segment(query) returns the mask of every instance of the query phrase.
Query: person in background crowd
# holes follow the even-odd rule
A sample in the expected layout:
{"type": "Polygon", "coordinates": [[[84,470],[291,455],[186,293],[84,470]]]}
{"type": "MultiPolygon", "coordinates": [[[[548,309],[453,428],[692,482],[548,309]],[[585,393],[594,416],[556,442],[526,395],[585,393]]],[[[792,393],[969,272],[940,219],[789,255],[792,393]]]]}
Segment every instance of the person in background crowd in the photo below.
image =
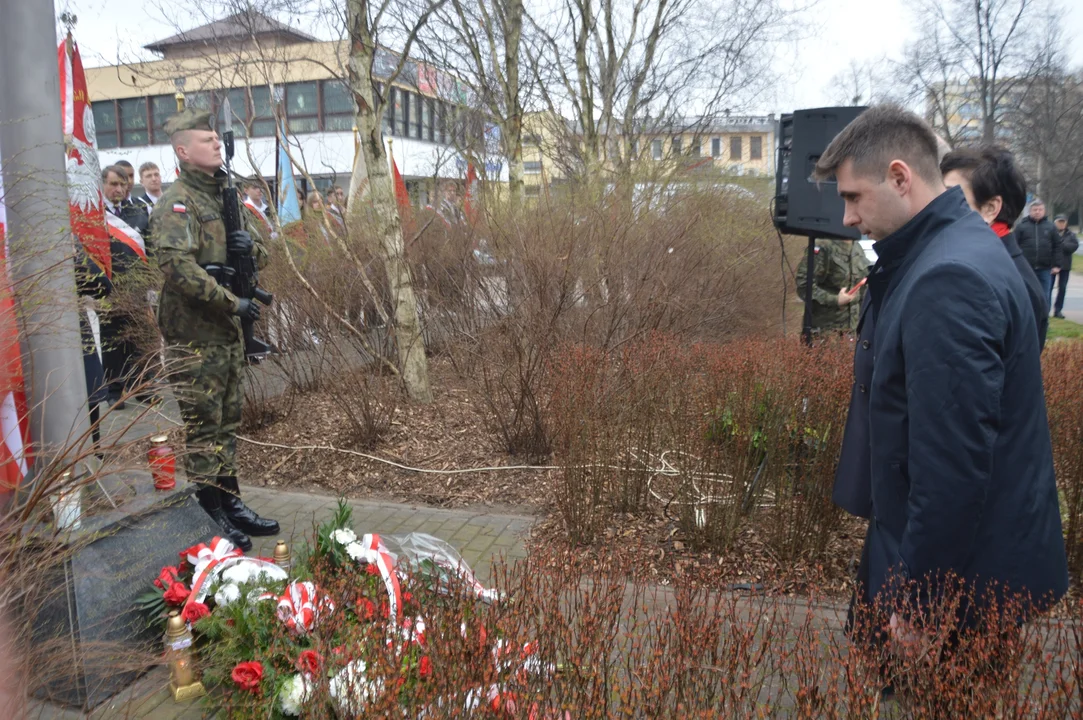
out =
{"type": "Polygon", "coordinates": [[[345,216],[345,194],[341,187],[337,185],[332,185],[329,189],[327,195],[327,208],[336,227],[336,231],[344,234],[346,229],[345,216]]]}
{"type": "MultiPolygon", "coordinates": [[[[882,601],[896,608],[885,629],[901,653],[922,639],[921,613],[931,607],[933,585],[950,572],[972,590],[979,608],[988,608],[1016,592],[1028,594],[1040,611],[1064,595],[1069,582],[1043,392],[1037,328],[1025,285],[1008,254],[992,238],[985,223],[969,209],[962,188],[945,189],[939,167],[937,138],[924,120],[895,105],[882,105],[868,109],[837,135],[821,156],[812,175],[819,181],[833,176],[845,205],[844,222],[876,240],[877,261],[867,283],[877,327],[868,397],[870,505],[860,603],[882,601]]],[[[976,619],[971,606],[961,613],[960,632],[976,619]]]]}
{"type": "Polygon", "coordinates": [[[1045,205],[1040,198],[1033,198],[1028,215],[1018,222],[1015,229],[1015,236],[1024,256],[1034,270],[1044,289],[1048,309],[1052,304],[1053,277],[1059,273],[1058,265],[1061,260],[1060,237],[1052,223],[1046,217],[1045,205]]]}
{"type": "Polygon", "coordinates": [[[250,207],[258,210],[265,215],[268,213],[268,206],[264,199],[263,186],[257,177],[251,177],[244,183],[245,203],[250,207]]]}
{"type": "Polygon", "coordinates": [[[940,164],[945,184],[949,188],[959,186],[963,191],[969,206],[980,215],[1002,241],[1026,285],[1029,298],[1036,320],[1040,346],[1044,349],[1048,326],[1048,306],[1043,286],[1019,246],[1010,225],[1021,213],[1026,201],[1026,182],[1020,170],[1016,167],[1013,155],[1005,149],[997,146],[988,146],[978,149],[964,149],[952,151],[945,155],[940,164]]]}
{"type": "MultiPolygon", "coordinates": [[[[100,331],[104,377],[108,390],[108,400],[118,409],[123,409],[125,404],[122,398],[125,389],[134,380],[136,363],[141,351],[129,336],[133,321],[127,313],[116,310],[109,310],[101,314],[100,331]]],[[[142,222],[142,233],[146,231],[148,220],[142,205],[124,201],[128,191],[127,175],[124,167],[108,166],[102,173],[106,210],[138,231],[142,222]]],[[[142,260],[134,248],[110,233],[110,248],[113,268],[110,294],[113,287],[122,285],[126,274],[142,260]]]]}
{"type": "Polygon", "coordinates": [[[122,169],[128,183],[128,193],[125,198],[125,200],[132,201],[131,193],[135,185],[135,170],[133,165],[128,161],[123,159],[116,162],[114,165],[122,169]]]}
{"type": "Polygon", "coordinates": [[[149,222],[149,214],[143,204],[131,200],[130,193],[133,186],[132,179],[134,172],[130,164],[122,165],[125,161],[106,167],[102,172],[103,189],[106,195],[106,209],[136,230],[145,238],[149,222]],[[109,179],[110,172],[115,178],[109,179]]]}
{"type": "MultiPolygon", "coordinates": [[[[857,328],[861,305],[861,288],[854,288],[858,283],[866,278],[868,273],[868,261],[859,243],[855,241],[831,239],[818,240],[815,252],[815,261],[812,294],[812,327],[814,331],[840,330],[851,331],[857,328]]],[[[804,302],[807,276],[807,254],[799,263],[796,276],[796,285],[799,298],[804,302]]]]}
{"type": "Polygon", "coordinates": [[[1061,246],[1061,254],[1060,271],[1057,275],[1057,294],[1054,306],[1054,317],[1064,319],[1063,310],[1065,300],[1066,288],[1070,279],[1073,257],[1079,246],[1079,240],[1072,231],[1068,229],[1067,217],[1063,215],[1057,215],[1054,224],[1060,238],[1061,246]]]}
{"type": "Polygon", "coordinates": [[[159,168],[154,162],[144,162],[139,169],[140,182],[144,189],[144,193],[136,200],[143,204],[147,211],[148,215],[152,212],[154,207],[161,195],[162,189],[162,182],[159,168]]]}
{"type": "Polygon", "coordinates": [[[298,198],[298,206],[302,213],[302,216],[304,216],[307,209],[306,204],[306,196],[303,190],[299,186],[296,191],[298,198]]]}

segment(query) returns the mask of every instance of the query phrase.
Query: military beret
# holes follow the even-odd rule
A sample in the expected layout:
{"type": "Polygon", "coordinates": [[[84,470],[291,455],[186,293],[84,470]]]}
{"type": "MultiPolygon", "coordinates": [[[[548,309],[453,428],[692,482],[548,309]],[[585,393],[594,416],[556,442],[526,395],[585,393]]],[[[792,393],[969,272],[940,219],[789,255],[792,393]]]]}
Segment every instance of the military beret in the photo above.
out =
{"type": "Polygon", "coordinates": [[[211,115],[210,111],[193,108],[189,108],[167,119],[163,127],[164,131],[170,136],[178,132],[189,130],[214,130],[211,123],[211,115]]]}

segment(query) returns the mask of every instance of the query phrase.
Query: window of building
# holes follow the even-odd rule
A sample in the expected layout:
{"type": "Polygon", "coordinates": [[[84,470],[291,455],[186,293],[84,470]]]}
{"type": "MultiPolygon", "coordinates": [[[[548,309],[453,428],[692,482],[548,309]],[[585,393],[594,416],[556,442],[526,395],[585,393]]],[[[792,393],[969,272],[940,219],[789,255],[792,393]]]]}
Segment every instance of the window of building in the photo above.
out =
{"type": "Polygon", "coordinates": [[[317,90],[316,82],[310,82],[290,83],[286,85],[285,102],[285,110],[290,133],[309,133],[318,131],[318,113],[317,90]]]}
{"type": "Polygon", "coordinates": [[[638,140],[632,139],[629,143],[630,158],[634,159],[638,157],[639,149],[638,140]]]}
{"type": "Polygon", "coordinates": [[[424,136],[424,127],[425,99],[417,93],[411,93],[411,106],[412,116],[411,137],[421,140],[424,136]]]}
{"type": "Polygon", "coordinates": [[[716,158],[721,157],[721,139],[716,137],[711,139],[711,157],[716,158]]]}
{"type": "Polygon", "coordinates": [[[672,152],[674,156],[679,156],[682,152],[682,138],[678,136],[672,138],[672,152]]]}
{"type": "Polygon", "coordinates": [[[99,149],[117,148],[118,142],[117,138],[116,107],[113,100],[93,102],[92,106],[97,140],[99,149]]]}
{"type": "Polygon", "coordinates": [[[540,174],[542,170],[542,161],[539,160],[523,161],[523,170],[524,174],[540,174]]]}
{"type": "Polygon", "coordinates": [[[209,111],[212,110],[212,98],[210,92],[194,92],[196,93],[185,94],[185,108],[196,108],[209,111]]]}
{"type": "Polygon", "coordinates": [[[390,87],[385,90],[386,94],[384,97],[385,102],[382,121],[383,135],[390,138],[393,134],[394,122],[394,88],[390,87]]]}
{"type": "Polygon", "coordinates": [[[354,104],[352,95],[345,82],[338,80],[326,80],[321,82],[323,127],[324,131],[351,131],[354,123],[354,104]]]}
{"type": "Polygon", "coordinates": [[[431,99],[425,97],[420,95],[416,96],[419,114],[420,129],[419,138],[422,139],[432,140],[432,135],[431,128],[432,118],[431,99]]]}
{"type": "Polygon", "coordinates": [[[730,137],[730,156],[731,160],[740,160],[742,157],[742,137],[738,136],[730,137]]]}
{"type": "Polygon", "coordinates": [[[436,118],[438,142],[445,144],[448,142],[447,132],[448,124],[448,116],[449,106],[445,103],[441,101],[437,101],[437,120],[436,118]]]}
{"type": "Polygon", "coordinates": [[[652,158],[656,160],[662,160],[662,139],[653,139],[651,146],[652,158]]]}
{"type": "Polygon", "coordinates": [[[393,88],[393,94],[395,106],[394,111],[394,116],[393,135],[405,137],[408,119],[408,93],[398,88],[393,88]]]}
{"type": "Polygon", "coordinates": [[[232,127],[235,138],[245,138],[248,116],[247,90],[243,88],[235,88],[217,93],[217,118],[220,130],[224,132],[225,124],[225,99],[228,98],[232,117],[232,127]]]}
{"type": "Polygon", "coordinates": [[[754,136],[750,138],[750,159],[754,160],[758,160],[762,158],[762,150],[763,138],[760,136],[754,136]]]}
{"type": "Polygon", "coordinates": [[[251,137],[275,137],[275,121],[269,86],[250,87],[252,113],[251,132],[251,137]]]}
{"type": "Polygon", "coordinates": [[[435,129],[436,115],[436,109],[437,101],[429,97],[425,102],[427,110],[427,119],[425,123],[425,132],[426,138],[430,141],[436,141],[435,129]]]}
{"type": "Polygon", "coordinates": [[[699,138],[694,138],[691,145],[691,153],[692,157],[697,158],[701,157],[701,142],[699,138]]]}
{"type": "Polygon", "coordinates": [[[146,97],[122,99],[117,102],[120,123],[120,144],[124,147],[149,145],[148,116],[146,97]]]}
{"type": "MultiPolygon", "coordinates": [[[[174,95],[161,95],[150,97],[152,128],[152,144],[168,144],[170,139],[163,129],[164,124],[167,119],[176,113],[176,100],[174,95]]],[[[95,115],[96,122],[97,126],[97,115],[95,115]]]]}

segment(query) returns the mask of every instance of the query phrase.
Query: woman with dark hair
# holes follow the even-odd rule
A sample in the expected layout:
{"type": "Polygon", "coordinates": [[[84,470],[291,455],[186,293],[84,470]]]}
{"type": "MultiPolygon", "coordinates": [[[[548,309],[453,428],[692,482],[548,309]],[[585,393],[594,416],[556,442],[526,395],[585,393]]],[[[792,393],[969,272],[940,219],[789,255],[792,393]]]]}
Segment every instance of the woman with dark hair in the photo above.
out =
{"type": "Polygon", "coordinates": [[[944,156],[940,164],[945,185],[949,187],[960,186],[971,208],[979,213],[1004,244],[1025,283],[1035,316],[1040,345],[1044,348],[1048,326],[1048,300],[1041,283],[1030,264],[1024,256],[1012,231],[1012,225],[1020,215],[1026,203],[1026,180],[1015,164],[1013,154],[1000,146],[986,146],[951,151],[944,156]]]}

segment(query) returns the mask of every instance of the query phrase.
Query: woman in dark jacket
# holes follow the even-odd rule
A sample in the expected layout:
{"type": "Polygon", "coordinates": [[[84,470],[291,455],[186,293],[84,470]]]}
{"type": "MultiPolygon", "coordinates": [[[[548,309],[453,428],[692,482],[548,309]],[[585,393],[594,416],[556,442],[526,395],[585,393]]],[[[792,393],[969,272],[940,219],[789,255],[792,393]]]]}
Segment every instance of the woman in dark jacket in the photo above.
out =
{"type": "Polygon", "coordinates": [[[980,148],[955,150],[945,155],[940,165],[947,187],[961,186],[970,207],[980,215],[1002,241],[1024,282],[1037,324],[1040,347],[1044,349],[1048,327],[1049,306],[1048,294],[1019,244],[1010,224],[1022,211],[1026,201],[1026,181],[1016,165],[1012,153],[998,146],[987,146],[980,148]]]}

